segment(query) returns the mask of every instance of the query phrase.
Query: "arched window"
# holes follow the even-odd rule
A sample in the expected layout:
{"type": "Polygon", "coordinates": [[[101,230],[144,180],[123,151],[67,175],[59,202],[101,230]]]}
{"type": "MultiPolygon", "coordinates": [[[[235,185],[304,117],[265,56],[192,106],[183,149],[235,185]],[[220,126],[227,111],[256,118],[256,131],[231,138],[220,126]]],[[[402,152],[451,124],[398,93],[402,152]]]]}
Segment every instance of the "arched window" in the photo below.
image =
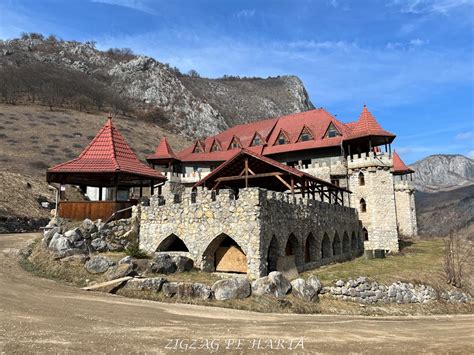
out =
{"type": "Polygon", "coordinates": [[[360,201],[360,211],[361,213],[365,213],[366,211],[366,201],[362,198],[360,201]]]}
{"type": "Polygon", "coordinates": [[[365,177],[363,173],[361,171],[358,176],[359,184],[359,186],[364,186],[365,184],[365,177]]]}
{"type": "Polygon", "coordinates": [[[368,232],[366,228],[363,228],[362,232],[363,234],[363,239],[364,241],[368,241],[369,237],[368,236],[368,232]]]}

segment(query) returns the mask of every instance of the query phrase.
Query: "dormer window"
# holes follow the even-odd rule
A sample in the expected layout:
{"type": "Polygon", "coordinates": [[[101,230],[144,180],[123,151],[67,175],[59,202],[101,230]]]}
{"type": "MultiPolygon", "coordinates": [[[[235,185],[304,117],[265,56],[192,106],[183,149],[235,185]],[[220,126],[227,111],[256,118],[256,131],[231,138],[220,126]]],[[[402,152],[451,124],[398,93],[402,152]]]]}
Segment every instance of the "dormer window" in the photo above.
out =
{"type": "Polygon", "coordinates": [[[330,123],[330,124],[327,130],[326,134],[326,138],[330,138],[334,137],[341,136],[340,132],[337,129],[333,123],[330,123]]]}
{"type": "Polygon", "coordinates": [[[232,141],[230,145],[230,149],[242,148],[241,147],[241,145],[239,141],[235,136],[232,140],[232,141]]]}
{"type": "Polygon", "coordinates": [[[281,131],[276,141],[276,145],[281,145],[286,144],[288,143],[288,139],[284,132],[282,131],[281,131]]]}
{"type": "Polygon", "coordinates": [[[259,146],[263,144],[263,140],[261,136],[257,133],[256,133],[252,141],[252,146],[259,146]]]}
{"type": "Polygon", "coordinates": [[[300,135],[298,139],[298,142],[302,142],[312,140],[313,138],[312,134],[311,133],[307,127],[305,125],[302,130],[300,135]]]}
{"type": "Polygon", "coordinates": [[[204,150],[201,144],[199,143],[201,142],[196,142],[196,144],[194,148],[193,153],[202,153],[204,150]]]}
{"type": "Polygon", "coordinates": [[[211,152],[213,152],[220,151],[221,149],[221,148],[217,142],[218,141],[214,141],[213,145],[211,147],[211,152]]]}

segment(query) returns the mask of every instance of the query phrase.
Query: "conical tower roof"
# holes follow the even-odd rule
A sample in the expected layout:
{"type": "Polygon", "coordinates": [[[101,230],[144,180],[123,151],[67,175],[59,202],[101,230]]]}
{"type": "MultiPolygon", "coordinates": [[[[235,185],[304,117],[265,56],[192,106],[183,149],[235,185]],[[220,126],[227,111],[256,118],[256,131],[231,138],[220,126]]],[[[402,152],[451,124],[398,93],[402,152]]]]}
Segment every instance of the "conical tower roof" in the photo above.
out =
{"type": "Polygon", "coordinates": [[[393,155],[393,163],[394,173],[397,174],[413,173],[415,171],[414,170],[407,166],[402,160],[398,154],[399,153],[394,152],[393,155]]]}
{"type": "Polygon", "coordinates": [[[150,162],[156,160],[179,160],[179,159],[175,154],[168,141],[166,137],[163,137],[158,146],[157,146],[154,154],[150,155],[145,159],[150,162]]]}
{"type": "Polygon", "coordinates": [[[350,137],[354,138],[366,136],[377,136],[396,137],[393,133],[387,131],[382,128],[375,118],[367,108],[365,104],[363,109],[357,121],[350,125],[352,131],[350,137]]]}

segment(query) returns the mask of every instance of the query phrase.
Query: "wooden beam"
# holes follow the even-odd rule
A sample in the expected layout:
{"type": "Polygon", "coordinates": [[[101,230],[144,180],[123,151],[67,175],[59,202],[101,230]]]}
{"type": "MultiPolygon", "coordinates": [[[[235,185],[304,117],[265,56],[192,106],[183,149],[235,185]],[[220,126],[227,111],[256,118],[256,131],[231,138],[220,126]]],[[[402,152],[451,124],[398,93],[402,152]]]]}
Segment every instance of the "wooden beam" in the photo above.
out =
{"type": "Polygon", "coordinates": [[[292,175],[290,181],[291,187],[290,185],[291,193],[294,194],[294,178],[292,175]]]}
{"type": "Polygon", "coordinates": [[[280,176],[285,174],[283,173],[277,172],[274,172],[270,173],[265,173],[253,175],[243,176],[238,176],[220,177],[215,180],[219,182],[224,181],[230,181],[247,179],[258,178],[269,177],[276,176],[280,176]]]}
{"type": "Polygon", "coordinates": [[[279,175],[275,175],[275,177],[279,180],[290,190],[293,188],[279,175]]]}
{"type": "Polygon", "coordinates": [[[248,185],[248,158],[246,158],[245,161],[245,186],[247,189],[248,185]]]}

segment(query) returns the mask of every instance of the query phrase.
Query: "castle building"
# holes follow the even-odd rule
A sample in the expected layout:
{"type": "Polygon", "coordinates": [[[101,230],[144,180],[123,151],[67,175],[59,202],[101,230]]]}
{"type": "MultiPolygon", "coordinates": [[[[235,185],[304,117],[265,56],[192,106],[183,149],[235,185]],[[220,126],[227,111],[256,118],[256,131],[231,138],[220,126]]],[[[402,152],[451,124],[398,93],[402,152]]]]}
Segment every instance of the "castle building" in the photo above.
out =
{"type": "MultiPolygon", "coordinates": [[[[233,127],[214,136],[195,141],[193,145],[175,154],[165,139],[161,141],[155,153],[147,158],[148,162],[167,176],[173,197],[188,188],[195,188],[222,164],[232,158],[239,151],[243,149],[257,155],[280,163],[350,191],[345,204],[356,210],[362,225],[362,237],[365,250],[383,249],[388,252],[399,252],[399,236],[415,236],[417,232],[414,198],[414,189],[411,179],[412,170],[406,166],[397,154],[391,150],[391,144],[395,138],[394,134],[383,129],[365,105],[357,121],[347,123],[343,123],[322,108],[271,119],[258,121],[233,127]]],[[[317,195],[315,200],[322,200],[317,195]]]]}

